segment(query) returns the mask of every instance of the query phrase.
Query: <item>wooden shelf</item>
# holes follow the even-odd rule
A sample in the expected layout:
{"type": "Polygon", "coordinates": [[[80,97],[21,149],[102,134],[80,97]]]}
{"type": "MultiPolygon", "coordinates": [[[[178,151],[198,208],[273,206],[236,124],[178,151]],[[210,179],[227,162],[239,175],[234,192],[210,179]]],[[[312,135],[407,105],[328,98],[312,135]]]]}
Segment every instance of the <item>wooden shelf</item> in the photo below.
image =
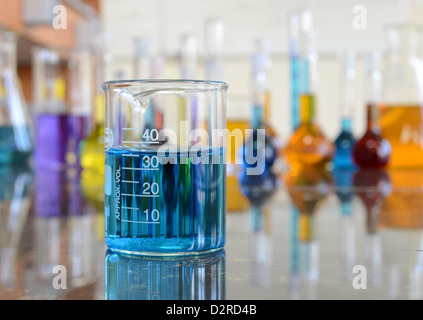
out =
{"type": "Polygon", "coordinates": [[[18,36],[18,74],[22,84],[23,93],[27,101],[32,101],[32,82],[31,53],[34,46],[44,47],[59,50],[63,56],[62,58],[66,58],[67,52],[75,47],[76,41],[76,27],[78,22],[94,17],[99,19],[100,9],[100,0],[67,0],[60,1],[60,4],[66,7],[67,19],[67,29],[54,29],[52,25],[43,25],[29,26],[24,24],[23,17],[23,0],[0,0],[0,28],[14,31],[18,36]]]}
{"type": "MultiPolygon", "coordinates": [[[[41,46],[64,50],[68,50],[73,48],[75,44],[75,36],[76,26],[79,21],[86,19],[86,17],[76,8],[69,5],[67,1],[61,1],[61,4],[66,7],[67,15],[67,29],[54,29],[52,25],[29,26],[25,25],[22,16],[22,12],[23,0],[0,0],[0,26],[7,29],[14,31],[21,37],[31,42],[41,46]]],[[[99,1],[89,0],[85,1],[72,1],[72,2],[81,4],[81,6],[88,5],[95,10],[100,10],[99,1]]]]}

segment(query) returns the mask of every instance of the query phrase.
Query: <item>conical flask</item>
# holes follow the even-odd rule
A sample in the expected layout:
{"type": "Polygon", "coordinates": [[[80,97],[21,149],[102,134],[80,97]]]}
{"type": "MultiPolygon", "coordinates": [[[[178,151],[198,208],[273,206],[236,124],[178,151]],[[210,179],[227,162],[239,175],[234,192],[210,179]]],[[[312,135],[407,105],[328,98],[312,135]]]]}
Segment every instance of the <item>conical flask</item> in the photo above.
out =
{"type": "Polygon", "coordinates": [[[4,31],[0,31],[0,164],[19,164],[26,163],[32,151],[33,147],[31,125],[26,103],[23,97],[17,74],[16,48],[17,44],[16,36],[12,32],[4,31]]]}
{"type": "Polygon", "coordinates": [[[422,115],[423,107],[423,60],[419,51],[419,43],[423,33],[419,27],[411,25],[395,25],[386,28],[386,58],[382,81],[382,106],[380,112],[379,124],[381,129],[382,136],[389,140],[392,146],[392,153],[389,165],[392,168],[423,168],[423,119],[422,115]]]}

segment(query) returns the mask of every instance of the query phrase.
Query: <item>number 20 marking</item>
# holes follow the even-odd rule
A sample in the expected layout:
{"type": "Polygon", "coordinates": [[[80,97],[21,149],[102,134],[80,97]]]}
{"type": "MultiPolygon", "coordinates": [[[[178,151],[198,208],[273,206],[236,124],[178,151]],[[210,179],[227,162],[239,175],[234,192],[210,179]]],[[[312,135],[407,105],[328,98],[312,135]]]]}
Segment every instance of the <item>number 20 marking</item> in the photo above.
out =
{"type": "Polygon", "coordinates": [[[143,194],[146,195],[157,195],[159,192],[159,187],[158,183],[150,183],[146,182],[144,183],[143,184],[143,194]]]}

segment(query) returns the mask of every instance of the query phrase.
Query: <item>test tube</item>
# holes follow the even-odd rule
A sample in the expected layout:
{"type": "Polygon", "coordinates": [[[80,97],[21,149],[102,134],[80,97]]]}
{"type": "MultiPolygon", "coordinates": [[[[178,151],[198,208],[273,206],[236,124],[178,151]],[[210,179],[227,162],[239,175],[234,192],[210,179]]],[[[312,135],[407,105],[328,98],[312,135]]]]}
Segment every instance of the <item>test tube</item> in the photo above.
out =
{"type": "Polygon", "coordinates": [[[151,42],[150,38],[146,37],[137,37],[133,39],[134,54],[133,61],[134,79],[146,79],[150,78],[150,69],[151,61],[149,53],[150,46],[151,42]]]}
{"type": "Polygon", "coordinates": [[[180,43],[180,75],[182,79],[191,79],[193,80],[197,78],[197,70],[198,48],[198,40],[196,36],[192,34],[185,34],[181,36],[180,43]]]}
{"type": "Polygon", "coordinates": [[[67,158],[69,163],[79,166],[80,162],[79,145],[82,140],[86,138],[92,129],[92,124],[93,84],[93,71],[92,67],[93,61],[93,55],[90,49],[84,48],[80,48],[71,53],[68,65],[70,77],[70,88],[69,92],[70,100],[69,123],[69,145],[67,158]]]}
{"type": "Polygon", "coordinates": [[[224,24],[222,20],[218,18],[211,18],[207,20],[205,26],[205,58],[206,80],[214,80],[223,81],[223,67],[222,56],[224,41],[224,24]]]}

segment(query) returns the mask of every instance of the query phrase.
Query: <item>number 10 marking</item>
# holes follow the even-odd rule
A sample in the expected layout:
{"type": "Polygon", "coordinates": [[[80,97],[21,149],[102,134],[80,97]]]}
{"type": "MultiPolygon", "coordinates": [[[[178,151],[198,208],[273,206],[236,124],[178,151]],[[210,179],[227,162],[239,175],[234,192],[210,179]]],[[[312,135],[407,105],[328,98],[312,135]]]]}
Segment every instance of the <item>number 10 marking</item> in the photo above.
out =
{"type": "Polygon", "coordinates": [[[146,221],[149,222],[151,217],[152,222],[159,223],[158,220],[159,222],[160,217],[159,210],[155,209],[152,210],[150,214],[149,213],[149,209],[145,209],[144,212],[146,216],[146,221]]]}

